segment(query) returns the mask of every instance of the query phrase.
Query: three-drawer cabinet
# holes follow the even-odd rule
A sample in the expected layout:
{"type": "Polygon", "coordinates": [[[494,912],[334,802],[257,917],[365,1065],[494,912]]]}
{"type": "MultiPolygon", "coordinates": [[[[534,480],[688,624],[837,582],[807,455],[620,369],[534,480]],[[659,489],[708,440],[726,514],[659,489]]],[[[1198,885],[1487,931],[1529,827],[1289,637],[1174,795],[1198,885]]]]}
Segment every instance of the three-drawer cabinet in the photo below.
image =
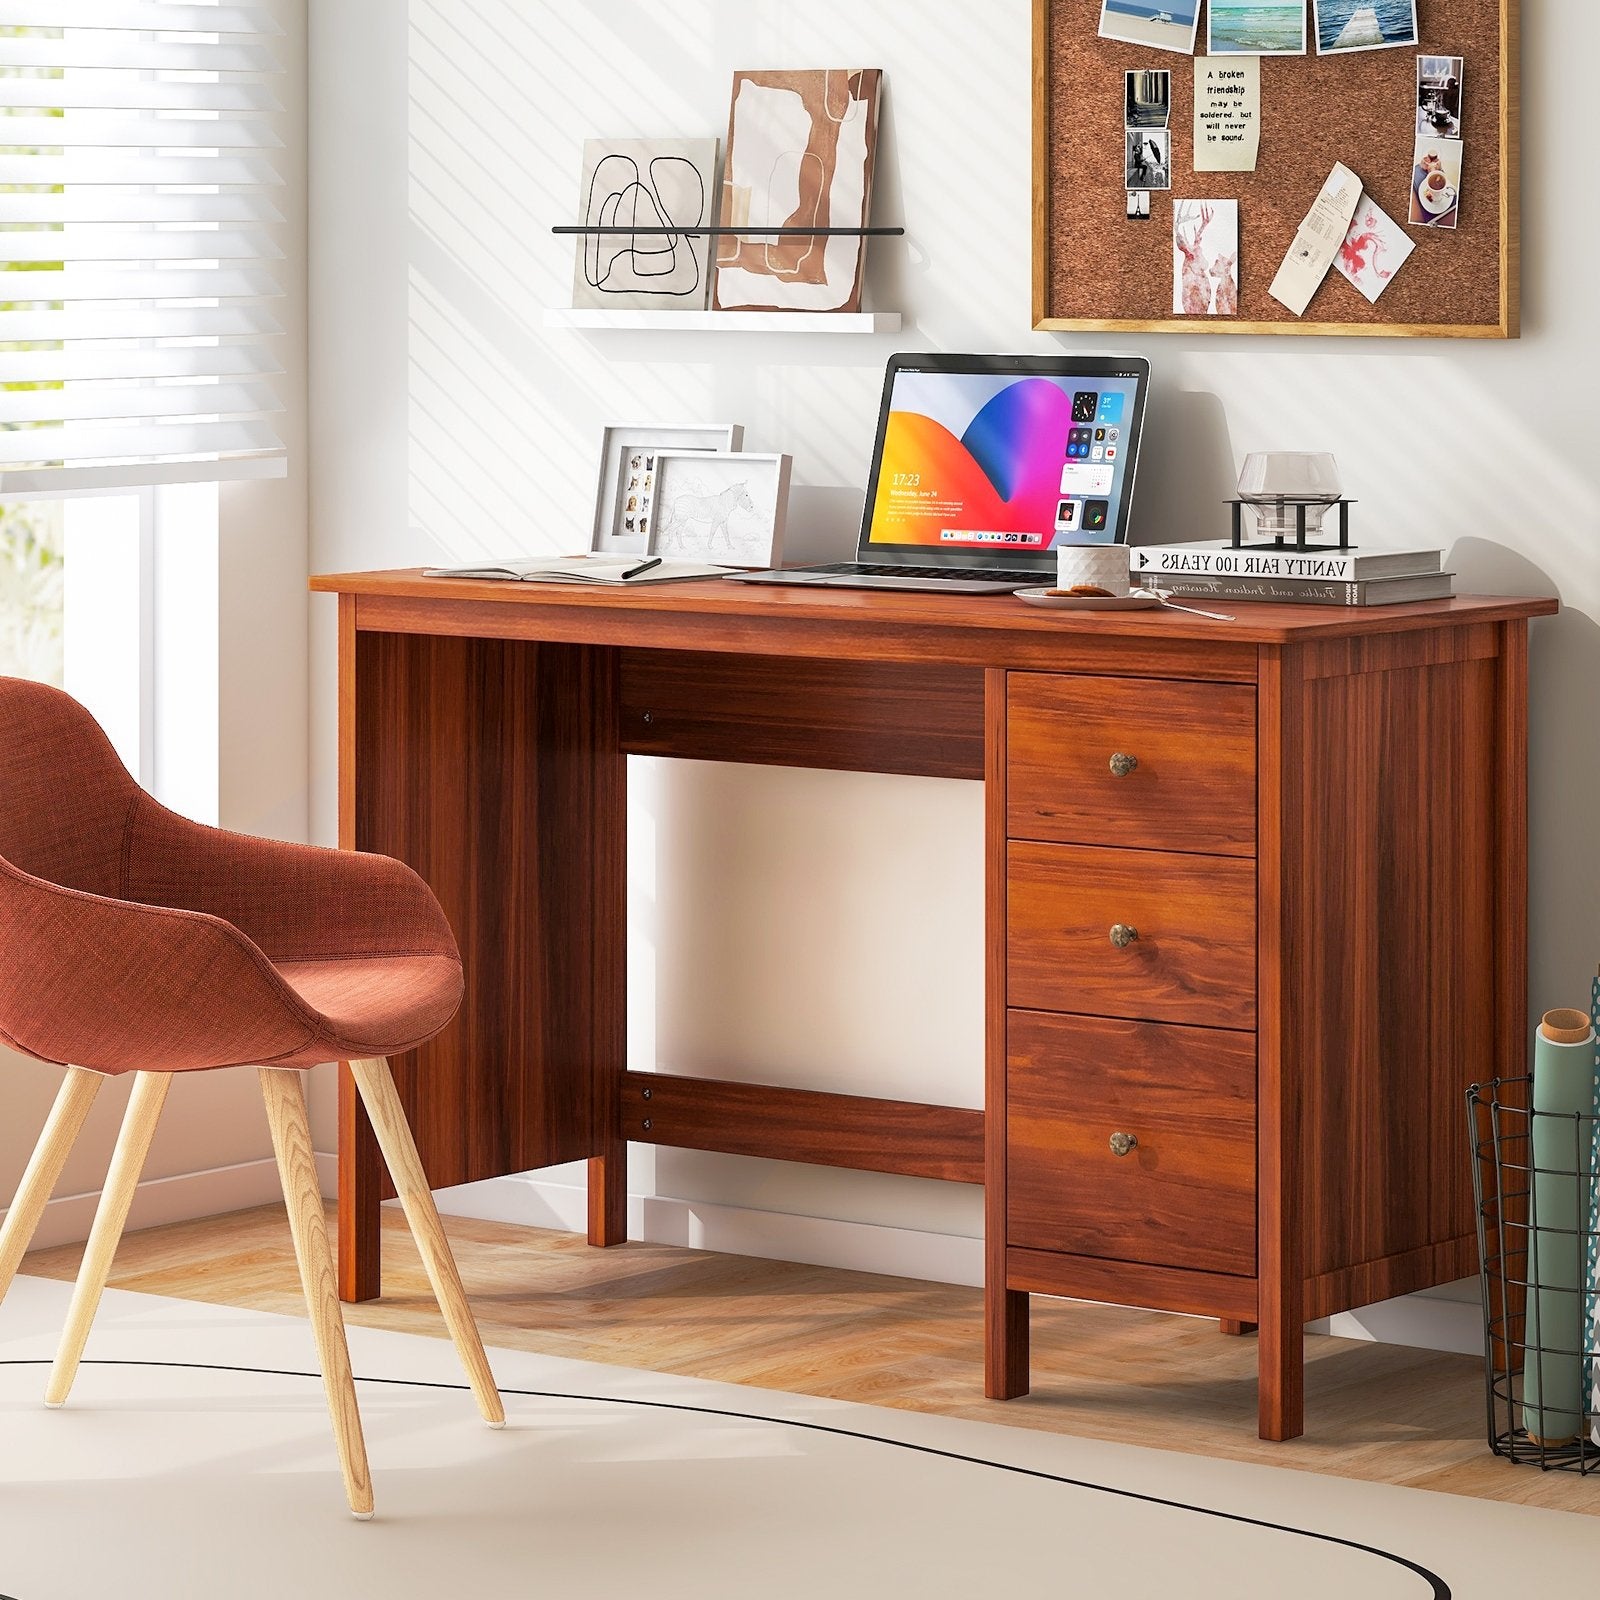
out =
{"type": "Polygon", "coordinates": [[[1438,636],[1266,649],[1207,678],[1148,673],[997,671],[989,673],[988,1389],[998,1397],[1028,1389],[1028,1294],[1094,1299],[1214,1317],[1227,1333],[1260,1332],[1262,1436],[1285,1438],[1302,1431],[1302,1328],[1306,1321],[1469,1273],[1474,1234],[1461,1106],[1466,1084],[1490,1075],[1521,1015],[1521,739],[1516,704],[1525,638],[1517,624],[1438,636]]]}

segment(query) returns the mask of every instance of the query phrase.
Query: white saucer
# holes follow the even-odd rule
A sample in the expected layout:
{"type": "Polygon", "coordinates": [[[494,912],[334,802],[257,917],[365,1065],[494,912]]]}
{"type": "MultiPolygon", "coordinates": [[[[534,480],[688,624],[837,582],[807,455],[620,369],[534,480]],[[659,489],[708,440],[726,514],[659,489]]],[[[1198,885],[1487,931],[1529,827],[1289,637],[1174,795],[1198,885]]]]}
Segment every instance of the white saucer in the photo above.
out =
{"type": "Polygon", "coordinates": [[[1088,611],[1126,611],[1158,608],[1161,603],[1157,594],[1137,589],[1124,596],[1083,596],[1062,594],[1048,588],[1038,587],[1015,591],[1016,597],[1027,603],[1046,608],[1088,611]]]}
{"type": "Polygon", "coordinates": [[[1453,186],[1448,186],[1444,192],[1445,198],[1438,202],[1432,198],[1429,190],[1424,186],[1419,186],[1418,195],[1424,209],[1436,217],[1445,214],[1455,203],[1457,196],[1453,186]]]}

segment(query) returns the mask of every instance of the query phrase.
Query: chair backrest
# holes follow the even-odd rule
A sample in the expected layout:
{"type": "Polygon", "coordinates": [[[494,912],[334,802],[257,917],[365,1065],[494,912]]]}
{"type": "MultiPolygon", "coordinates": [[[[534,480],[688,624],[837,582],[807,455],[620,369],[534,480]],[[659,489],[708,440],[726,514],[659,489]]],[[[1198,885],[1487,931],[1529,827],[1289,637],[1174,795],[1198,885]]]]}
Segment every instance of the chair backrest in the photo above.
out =
{"type": "Polygon", "coordinates": [[[90,894],[121,896],[125,834],[138,787],[93,716],[66,693],[28,680],[0,677],[0,856],[29,875],[90,894]]]}

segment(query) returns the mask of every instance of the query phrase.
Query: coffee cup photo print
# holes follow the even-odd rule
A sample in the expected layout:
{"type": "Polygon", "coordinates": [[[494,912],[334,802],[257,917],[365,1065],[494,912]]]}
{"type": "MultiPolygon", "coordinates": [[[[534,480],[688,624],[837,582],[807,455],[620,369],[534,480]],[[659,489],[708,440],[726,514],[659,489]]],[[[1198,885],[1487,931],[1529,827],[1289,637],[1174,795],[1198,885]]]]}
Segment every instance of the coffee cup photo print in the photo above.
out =
{"type": "Polygon", "coordinates": [[[1409,222],[1413,225],[1455,230],[1458,224],[1464,146],[1461,141],[1423,135],[1416,142],[1412,174],[1409,222]]]}

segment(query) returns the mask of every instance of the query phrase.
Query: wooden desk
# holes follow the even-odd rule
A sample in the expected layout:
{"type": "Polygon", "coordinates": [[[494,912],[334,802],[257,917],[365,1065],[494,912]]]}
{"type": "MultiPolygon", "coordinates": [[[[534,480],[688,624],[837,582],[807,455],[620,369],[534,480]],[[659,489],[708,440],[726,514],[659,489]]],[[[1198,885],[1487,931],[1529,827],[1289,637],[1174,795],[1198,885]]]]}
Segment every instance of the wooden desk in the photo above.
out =
{"type": "MultiPolygon", "coordinates": [[[[441,580],[396,571],[314,579],[340,598],[340,841],[406,859],[433,885],[461,938],[469,994],[452,1028],[395,1068],[431,1180],[442,1187],[587,1157],[593,1244],[623,1239],[627,1140],[986,1184],[988,1392],[1006,1398],[1028,1388],[1028,1294],[1080,1297],[1215,1316],[1232,1332],[1260,1324],[1261,1434],[1284,1439],[1302,1431],[1302,1323],[1469,1274],[1475,1261],[1462,1091],[1469,1082],[1523,1069],[1526,1050],[1526,633],[1555,601],[1476,598],[1367,611],[1256,605],[1228,624],[1162,611],[1062,618],[1009,599],[780,590],[701,582],[617,591],[441,580]],[[631,1072],[625,1060],[625,760],[632,753],[972,778],[987,783],[987,1112],[631,1072]]],[[[340,1098],[340,1287],[349,1300],[378,1294],[380,1161],[348,1080],[340,1098]]]]}

